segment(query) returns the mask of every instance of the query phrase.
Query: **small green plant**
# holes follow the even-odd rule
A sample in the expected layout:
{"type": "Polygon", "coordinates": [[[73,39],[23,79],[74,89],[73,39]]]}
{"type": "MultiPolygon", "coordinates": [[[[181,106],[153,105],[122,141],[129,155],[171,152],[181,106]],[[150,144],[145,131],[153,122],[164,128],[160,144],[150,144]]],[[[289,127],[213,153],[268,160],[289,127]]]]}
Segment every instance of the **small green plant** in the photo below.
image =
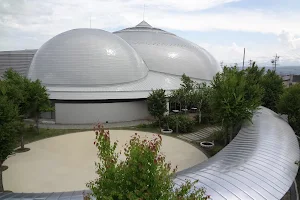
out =
{"type": "Polygon", "coordinates": [[[109,131],[105,129],[99,124],[95,129],[96,139],[94,143],[98,150],[98,155],[99,161],[96,165],[96,173],[98,174],[98,178],[87,183],[87,187],[91,189],[92,195],[98,200],[134,200],[138,199],[149,200],[157,199],[168,200],[175,200],[179,199],[192,200],[206,200],[211,198],[205,194],[204,188],[198,189],[194,187],[195,182],[191,182],[187,181],[179,187],[175,189],[173,178],[178,167],[171,169],[171,163],[166,163],[165,156],[160,153],[162,138],[160,135],[154,135],[154,139],[141,139],[138,134],[133,135],[130,140],[125,146],[124,150],[125,160],[121,161],[119,159],[121,152],[116,153],[117,142],[111,144],[109,131]]]}
{"type": "Polygon", "coordinates": [[[196,123],[195,120],[191,119],[189,116],[185,115],[170,115],[169,117],[168,115],[168,120],[169,126],[171,129],[176,130],[176,121],[178,124],[178,131],[181,133],[188,133],[193,131],[196,123]]]}

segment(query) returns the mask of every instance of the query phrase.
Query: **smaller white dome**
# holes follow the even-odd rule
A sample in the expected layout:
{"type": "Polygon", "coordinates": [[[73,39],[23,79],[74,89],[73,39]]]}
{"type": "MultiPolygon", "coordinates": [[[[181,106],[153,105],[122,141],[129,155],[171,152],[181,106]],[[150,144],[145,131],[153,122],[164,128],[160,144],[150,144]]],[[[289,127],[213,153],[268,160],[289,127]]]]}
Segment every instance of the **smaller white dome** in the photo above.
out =
{"type": "Polygon", "coordinates": [[[33,59],[27,76],[33,80],[40,79],[44,85],[58,85],[81,86],[116,84],[130,82],[144,78],[148,74],[148,69],[141,58],[129,44],[119,37],[111,33],[97,29],[75,29],[60,34],[54,37],[47,42],[38,50],[33,59]]]}

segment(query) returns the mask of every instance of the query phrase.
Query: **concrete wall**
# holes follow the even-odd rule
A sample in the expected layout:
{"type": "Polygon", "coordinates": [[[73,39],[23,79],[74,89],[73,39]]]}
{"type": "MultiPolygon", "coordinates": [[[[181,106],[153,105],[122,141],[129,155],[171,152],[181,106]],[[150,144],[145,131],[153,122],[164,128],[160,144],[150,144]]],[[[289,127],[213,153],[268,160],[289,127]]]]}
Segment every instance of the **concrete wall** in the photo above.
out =
{"type": "Polygon", "coordinates": [[[131,121],[136,120],[146,119],[150,116],[147,109],[147,105],[146,101],[136,101],[132,102],[128,102],[106,103],[55,103],[55,113],[56,123],[61,124],[92,124],[100,122],[104,123],[108,120],[108,123],[115,122],[131,121]]]}

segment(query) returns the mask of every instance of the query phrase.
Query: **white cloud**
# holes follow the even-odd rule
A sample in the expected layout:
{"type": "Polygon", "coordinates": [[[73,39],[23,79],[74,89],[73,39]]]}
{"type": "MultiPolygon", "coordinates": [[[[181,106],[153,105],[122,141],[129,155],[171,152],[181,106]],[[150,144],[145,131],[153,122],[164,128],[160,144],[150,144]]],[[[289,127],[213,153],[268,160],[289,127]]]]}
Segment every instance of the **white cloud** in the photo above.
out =
{"type": "MultiPolygon", "coordinates": [[[[275,44],[273,45],[271,44],[267,46],[263,45],[258,45],[251,48],[246,46],[245,66],[249,66],[249,60],[255,61],[260,66],[271,66],[271,59],[273,59],[276,54],[280,56],[279,63],[277,64],[284,66],[289,66],[300,65],[300,47],[296,48],[292,48],[284,44],[277,45],[275,44]]],[[[218,61],[228,65],[232,65],[237,62],[239,66],[242,66],[243,59],[243,55],[244,47],[233,42],[231,45],[213,45],[206,43],[197,43],[201,46],[208,50],[218,61]]]]}
{"type": "Polygon", "coordinates": [[[286,31],[282,31],[278,36],[278,38],[281,43],[289,48],[294,49],[300,48],[300,37],[296,37],[296,36],[286,31]]]}
{"type": "MultiPolygon", "coordinates": [[[[295,35],[300,35],[300,13],[289,11],[276,13],[272,11],[260,10],[232,9],[226,8],[218,9],[218,12],[212,8],[239,1],[240,0],[184,0],[186,1],[175,0],[69,0],[0,0],[0,50],[32,48],[38,48],[47,40],[57,34],[70,29],[89,27],[90,22],[90,17],[92,17],[92,27],[104,29],[112,29],[116,30],[122,27],[134,26],[142,20],[144,3],[146,6],[145,19],[155,27],[186,31],[193,31],[228,30],[249,32],[270,33],[278,35],[278,39],[282,45],[278,46],[261,46],[257,45],[255,49],[247,48],[246,60],[251,59],[267,63],[277,52],[282,56],[281,60],[285,62],[291,62],[296,63],[300,58],[300,38],[295,35]]],[[[220,45],[213,45],[202,43],[201,46],[208,49],[217,59],[226,62],[236,62],[242,59],[243,49],[239,44],[234,43],[228,46],[220,45]]]]}

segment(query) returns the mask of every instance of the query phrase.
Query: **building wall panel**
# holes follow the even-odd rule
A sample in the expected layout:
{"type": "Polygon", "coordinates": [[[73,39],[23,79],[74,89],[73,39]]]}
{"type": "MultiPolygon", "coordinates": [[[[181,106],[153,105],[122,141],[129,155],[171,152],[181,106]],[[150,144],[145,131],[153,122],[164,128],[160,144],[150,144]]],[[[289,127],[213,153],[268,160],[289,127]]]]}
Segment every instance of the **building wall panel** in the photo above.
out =
{"type": "Polygon", "coordinates": [[[145,119],[149,117],[146,101],[142,100],[142,101],[127,102],[107,103],[55,103],[55,107],[56,123],[59,124],[92,124],[100,122],[105,123],[106,121],[110,123],[113,122],[120,122],[127,121],[140,120],[145,119]]]}

